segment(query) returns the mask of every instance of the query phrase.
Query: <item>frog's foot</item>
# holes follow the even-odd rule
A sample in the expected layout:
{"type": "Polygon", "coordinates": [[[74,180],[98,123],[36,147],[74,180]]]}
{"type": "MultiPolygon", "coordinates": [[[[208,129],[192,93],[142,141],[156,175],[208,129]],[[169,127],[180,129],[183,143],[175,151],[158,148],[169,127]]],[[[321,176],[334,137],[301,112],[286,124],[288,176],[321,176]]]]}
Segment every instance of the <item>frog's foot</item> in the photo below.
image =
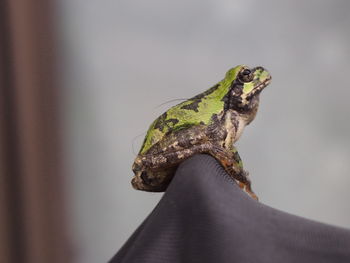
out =
{"type": "Polygon", "coordinates": [[[146,158],[141,159],[137,158],[134,163],[132,168],[135,175],[132,179],[131,183],[134,189],[139,190],[153,192],[161,192],[165,191],[175,171],[175,167],[169,167],[166,169],[154,170],[150,169],[146,164],[150,164],[156,160],[148,156],[144,157],[146,158]]]}
{"type": "Polygon", "coordinates": [[[252,191],[251,186],[251,182],[249,178],[248,177],[248,172],[244,171],[243,172],[244,174],[240,176],[245,178],[241,181],[235,178],[236,179],[238,184],[241,189],[245,191],[248,195],[252,197],[253,199],[258,200],[258,198],[256,194],[252,191]]]}

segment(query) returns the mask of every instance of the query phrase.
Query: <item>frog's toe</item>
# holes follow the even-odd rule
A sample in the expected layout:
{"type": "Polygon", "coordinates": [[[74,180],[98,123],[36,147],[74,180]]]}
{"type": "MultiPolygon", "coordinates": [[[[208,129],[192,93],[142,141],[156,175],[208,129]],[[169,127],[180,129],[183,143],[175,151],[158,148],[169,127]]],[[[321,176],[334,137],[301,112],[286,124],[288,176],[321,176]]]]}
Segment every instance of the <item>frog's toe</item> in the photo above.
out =
{"type": "Polygon", "coordinates": [[[131,182],[131,183],[134,189],[139,190],[143,189],[142,188],[142,181],[139,177],[135,175],[132,179],[131,182]]]}

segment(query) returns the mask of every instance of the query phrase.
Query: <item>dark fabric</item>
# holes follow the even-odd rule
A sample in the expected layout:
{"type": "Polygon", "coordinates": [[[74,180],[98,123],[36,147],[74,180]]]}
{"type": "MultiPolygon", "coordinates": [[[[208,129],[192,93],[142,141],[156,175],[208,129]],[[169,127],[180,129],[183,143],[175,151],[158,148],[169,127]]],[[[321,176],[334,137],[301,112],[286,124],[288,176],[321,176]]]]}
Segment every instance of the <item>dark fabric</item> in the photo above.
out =
{"type": "Polygon", "coordinates": [[[350,262],[350,230],[316,222],[277,210],[257,202],[244,193],[226,173],[216,160],[207,155],[196,155],[180,165],[174,178],[163,197],[154,210],[109,263],[121,262],[125,263],[140,262],[154,263],[161,262],[218,262],[269,262],[319,262],[350,262]]]}

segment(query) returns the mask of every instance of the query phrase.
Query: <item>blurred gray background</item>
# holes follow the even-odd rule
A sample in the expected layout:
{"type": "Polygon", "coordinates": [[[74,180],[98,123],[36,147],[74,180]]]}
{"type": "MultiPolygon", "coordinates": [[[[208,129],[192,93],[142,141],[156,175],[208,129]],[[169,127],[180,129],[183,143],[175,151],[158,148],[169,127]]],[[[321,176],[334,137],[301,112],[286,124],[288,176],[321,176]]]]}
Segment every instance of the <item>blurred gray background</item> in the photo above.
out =
{"type": "Polygon", "coordinates": [[[245,131],[237,146],[246,168],[250,172],[254,189],[263,203],[278,209],[315,220],[349,228],[350,224],[350,126],[349,122],[350,104],[349,100],[350,92],[349,76],[350,64],[350,2],[345,0],[314,1],[202,0],[173,1],[163,0],[135,1],[116,0],[64,0],[59,2],[58,14],[60,33],[59,45],[63,50],[61,57],[65,98],[64,116],[65,128],[65,152],[67,168],[67,186],[73,245],[76,252],[76,262],[105,262],[115,253],[150,212],[161,197],[161,194],[134,191],[130,185],[132,161],[135,157],[132,146],[138,151],[145,132],[152,121],[175,102],[158,107],[166,101],[178,98],[188,98],[203,91],[223,78],[225,73],[230,67],[240,64],[265,66],[273,76],[272,84],[263,92],[258,117],[245,131]]]}

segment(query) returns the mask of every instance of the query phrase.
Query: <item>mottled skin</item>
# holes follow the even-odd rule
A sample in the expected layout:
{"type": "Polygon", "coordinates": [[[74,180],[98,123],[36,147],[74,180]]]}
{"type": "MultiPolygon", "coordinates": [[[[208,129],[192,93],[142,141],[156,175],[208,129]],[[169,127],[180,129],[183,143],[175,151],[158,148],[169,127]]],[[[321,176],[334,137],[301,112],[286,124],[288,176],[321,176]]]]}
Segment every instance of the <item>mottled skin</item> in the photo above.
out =
{"type": "Polygon", "coordinates": [[[198,153],[206,153],[211,155],[221,163],[229,175],[238,182],[241,188],[254,198],[258,199],[251,189],[251,185],[234,144],[239,139],[244,127],[250,123],[255,117],[258,109],[260,92],[270,83],[271,75],[262,67],[249,68],[243,64],[229,70],[223,80],[208,90],[171,108],[160,116],[151,124],[139,153],[134,162],[133,169],[135,175],[132,180],[132,184],[135,189],[154,192],[165,191],[174,174],[177,167],[182,161],[198,153]]]}

